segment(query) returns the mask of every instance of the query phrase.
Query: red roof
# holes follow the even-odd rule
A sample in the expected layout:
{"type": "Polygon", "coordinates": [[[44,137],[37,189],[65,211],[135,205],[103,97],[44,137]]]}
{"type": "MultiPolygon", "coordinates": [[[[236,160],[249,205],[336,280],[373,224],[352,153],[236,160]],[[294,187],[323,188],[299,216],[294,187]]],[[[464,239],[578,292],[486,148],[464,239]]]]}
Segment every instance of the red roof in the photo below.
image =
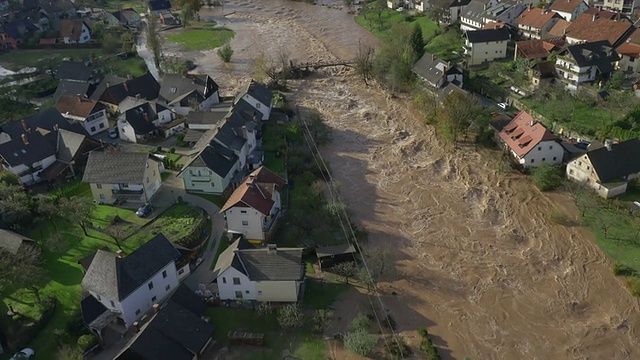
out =
{"type": "Polygon", "coordinates": [[[551,4],[550,8],[551,10],[564,12],[569,13],[573,13],[583,2],[583,0],[556,0],[551,4]]]}
{"type": "Polygon", "coordinates": [[[635,44],[636,45],[640,45],[640,30],[636,28],[637,29],[634,29],[626,40],[627,43],[635,44]]]}
{"type": "Polygon", "coordinates": [[[551,51],[554,50],[556,46],[554,44],[548,43],[542,40],[529,40],[519,41],[516,43],[517,53],[517,57],[523,57],[527,59],[537,59],[544,58],[550,55],[551,51]]]}
{"type": "Polygon", "coordinates": [[[620,14],[615,12],[596,8],[589,8],[583,13],[586,14],[591,14],[591,15],[595,14],[599,17],[601,18],[612,19],[619,19],[621,18],[620,14]]]}
{"type": "Polygon", "coordinates": [[[566,29],[566,36],[580,41],[593,42],[606,40],[612,45],[614,45],[633,28],[632,24],[625,22],[612,20],[600,17],[597,15],[583,13],[574,20],[566,29]]]}
{"type": "Polygon", "coordinates": [[[616,50],[620,55],[626,55],[633,58],[640,58],[640,46],[635,44],[629,43],[623,43],[623,44],[619,46],[616,50]]]}
{"type": "Polygon", "coordinates": [[[547,11],[546,9],[534,8],[526,9],[517,17],[516,22],[517,24],[525,26],[529,26],[534,28],[539,29],[543,28],[549,21],[555,17],[559,17],[558,13],[551,11],[547,11]]]}
{"type": "Polygon", "coordinates": [[[265,215],[269,215],[274,203],[272,199],[274,191],[280,192],[287,182],[279,176],[275,174],[266,167],[262,166],[250,174],[238,188],[234,191],[220,211],[223,212],[237,205],[244,207],[251,207],[265,215]]]}
{"type": "Polygon", "coordinates": [[[527,113],[523,111],[516,115],[509,124],[507,124],[499,134],[500,138],[505,142],[510,149],[520,157],[524,156],[537,146],[541,141],[550,141],[558,139],[545,127],[536,121],[527,113]]]}
{"type": "Polygon", "coordinates": [[[571,24],[570,22],[563,19],[559,19],[551,28],[548,32],[548,35],[554,37],[562,37],[565,35],[565,31],[567,27],[571,24]]]}

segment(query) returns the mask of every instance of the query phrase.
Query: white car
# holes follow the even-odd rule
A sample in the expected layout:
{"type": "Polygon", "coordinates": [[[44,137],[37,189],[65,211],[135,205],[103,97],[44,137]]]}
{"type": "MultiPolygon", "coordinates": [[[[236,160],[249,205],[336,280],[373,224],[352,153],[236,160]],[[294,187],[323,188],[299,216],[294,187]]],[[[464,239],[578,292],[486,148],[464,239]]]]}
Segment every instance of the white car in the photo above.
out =
{"type": "Polygon", "coordinates": [[[108,130],[108,134],[111,139],[117,139],[119,137],[118,128],[116,127],[117,128],[112,128],[108,130]]]}
{"type": "Polygon", "coordinates": [[[399,12],[400,12],[404,11],[403,7],[399,7],[395,10],[399,12]]]}
{"type": "Polygon", "coordinates": [[[498,103],[497,106],[505,110],[510,106],[506,103],[498,103]]]}
{"type": "Polygon", "coordinates": [[[25,348],[12,356],[9,360],[27,360],[32,359],[35,354],[34,350],[29,348],[25,348]]]}

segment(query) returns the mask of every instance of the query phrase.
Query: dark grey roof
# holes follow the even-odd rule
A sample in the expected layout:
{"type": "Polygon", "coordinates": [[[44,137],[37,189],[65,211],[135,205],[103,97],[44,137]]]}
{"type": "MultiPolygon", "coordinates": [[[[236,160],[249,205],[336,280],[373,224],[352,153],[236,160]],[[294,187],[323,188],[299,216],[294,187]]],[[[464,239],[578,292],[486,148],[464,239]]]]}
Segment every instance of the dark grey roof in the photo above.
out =
{"type": "MultiPolygon", "coordinates": [[[[82,82],[88,82],[92,77],[92,69],[84,64],[83,62],[63,61],[60,64],[56,73],[56,78],[62,80],[68,80],[82,82]]],[[[69,95],[75,95],[74,93],[69,95]]]]}
{"type": "Polygon", "coordinates": [[[236,98],[236,104],[244,95],[248,94],[261,103],[267,106],[270,106],[272,102],[273,94],[268,88],[252,79],[247,85],[247,87],[241,92],[240,92],[236,98]]]}
{"type": "Polygon", "coordinates": [[[151,11],[155,11],[166,10],[171,9],[171,2],[167,0],[152,0],[148,2],[148,6],[151,11]]]}
{"type": "Polygon", "coordinates": [[[8,134],[12,138],[19,138],[21,134],[26,133],[35,132],[37,128],[44,129],[50,131],[54,130],[55,126],[57,125],[59,129],[63,129],[78,133],[85,135],[88,135],[86,131],[82,125],[78,123],[71,124],[54,108],[49,108],[38,113],[19,120],[13,121],[6,123],[2,126],[2,131],[8,134]],[[26,131],[23,129],[25,127],[30,130],[26,131]]]}
{"type": "Polygon", "coordinates": [[[162,269],[181,255],[163,234],[159,234],[129,255],[120,258],[114,253],[98,250],[82,281],[82,285],[85,290],[89,290],[111,299],[122,300],[147,281],[162,269]]]}
{"type": "MultiPolygon", "coordinates": [[[[100,100],[112,104],[118,104],[127,97],[134,97],[138,94],[142,99],[153,100],[157,98],[160,90],[160,85],[150,72],[145,74],[116,84],[110,83],[101,94],[98,94],[100,100]]],[[[97,94],[100,87],[96,91],[97,94]]]]}
{"type": "Polygon", "coordinates": [[[147,134],[157,129],[155,125],[151,122],[157,118],[156,113],[152,105],[148,102],[131,109],[130,109],[125,112],[125,118],[128,123],[132,126],[137,136],[147,134]],[[148,119],[145,120],[145,112],[148,119]]]}
{"type": "Polygon", "coordinates": [[[187,125],[192,124],[199,124],[214,125],[221,122],[227,114],[223,112],[219,111],[192,111],[188,113],[187,121],[187,125]]]}
{"type": "MultiPolygon", "coordinates": [[[[97,252],[97,249],[96,252],[94,252],[87,256],[77,261],[78,264],[82,266],[85,272],[87,271],[93,260],[97,252]]],[[[105,246],[105,247],[100,248],[100,250],[108,252],[109,248],[105,246]]]]}
{"type": "Polygon", "coordinates": [[[214,142],[205,147],[196,157],[193,161],[185,166],[185,170],[192,166],[200,166],[208,168],[222,178],[225,178],[238,162],[238,157],[230,150],[221,145],[214,142]]]}
{"type": "Polygon", "coordinates": [[[611,73],[614,69],[612,64],[619,60],[619,56],[606,40],[604,41],[570,45],[562,52],[558,55],[572,57],[577,65],[581,67],[592,66],[597,66],[601,73],[611,73]]]}
{"type": "Polygon", "coordinates": [[[243,147],[247,140],[240,136],[232,124],[225,122],[225,124],[218,128],[214,138],[218,142],[228,148],[232,150],[238,151],[243,147]]]}
{"type": "Polygon", "coordinates": [[[117,356],[114,360],[155,360],[159,359],[184,360],[193,360],[194,354],[176,342],[166,337],[158,330],[148,325],[138,336],[132,344],[121,354],[117,356]]]}
{"type": "Polygon", "coordinates": [[[212,325],[200,318],[200,316],[193,313],[176,302],[172,298],[151,321],[149,326],[157,330],[166,337],[181,345],[195,354],[199,353],[205,346],[213,334],[214,329],[212,325]]]}
{"type": "Polygon", "coordinates": [[[95,90],[90,96],[90,99],[98,101],[107,88],[124,82],[127,79],[121,77],[113,76],[106,76],[98,85],[95,90]]]}
{"type": "Polygon", "coordinates": [[[59,84],[53,96],[54,101],[56,102],[64,95],[77,96],[75,95],[85,96],[89,95],[90,88],[90,84],[87,82],[81,82],[69,80],[60,80],[59,84]]]}
{"type": "Polygon", "coordinates": [[[351,244],[346,243],[338,245],[330,246],[325,246],[316,248],[316,253],[318,258],[333,256],[337,255],[350,254],[356,253],[355,247],[351,244]]]}
{"type": "Polygon", "coordinates": [[[84,323],[88,325],[104,313],[108,309],[104,305],[91,295],[87,295],[81,302],[81,312],[84,323]]]}
{"type": "Polygon", "coordinates": [[[31,33],[37,31],[38,29],[34,24],[29,21],[25,19],[17,19],[13,21],[1,25],[0,29],[5,32],[9,35],[15,40],[21,40],[29,37],[31,33]]]}
{"type": "Polygon", "coordinates": [[[445,76],[445,74],[451,67],[448,62],[439,59],[434,55],[429,53],[425,53],[414,65],[412,68],[412,72],[424,79],[434,86],[445,76]]]}
{"type": "Polygon", "coordinates": [[[20,250],[23,247],[30,244],[35,244],[35,241],[25,236],[21,235],[9,230],[0,229],[0,248],[12,254],[16,255],[20,250]]]}
{"type": "Polygon", "coordinates": [[[183,141],[189,143],[194,142],[198,142],[203,136],[205,132],[206,131],[200,130],[196,130],[189,128],[188,128],[185,134],[183,141]]]}
{"type": "Polygon", "coordinates": [[[612,145],[609,151],[606,146],[586,153],[599,179],[603,183],[618,179],[633,173],[640,172],[640,157],[637,155],[640,154],[640,139],[636,138],[612,145]]]}
{"type": "Polygon", "coordinates": [[[239,238],[230,245],[220,254],[216,262],[213,272],[215,277],[219,275],[230,267],[233,267],[244,274],[247,275],[247,274],[242,265],[238,256],[236,256],[236,251],[240,250],[249,249],[255,249],[255,246],[250,243],[244,238],[239,238]]]}
{"type": "Polygon", "coordinates": [[[486,29],[471,31],[466,31],[465,34],[470,43],[492,42],[499,41],[505,41],[510,39],[510,35],[509,30],[503,27],[498,29],[486,29]]]}
{"type": "Polygon", "coordinates": [[[248,241],[239,239],[230,246],[219,256],[214,269],[214,274],[218,275],[222,273],[231,266],[237,270],[245,274],[251,281],[291,281],[303,279],[304,274],[304,267],[302,264],[302,248],[283,248],[279,249],[271,248],[271,244],[266,248],[251,248],[247,246],[248,241]]]}
{"type": "Polygon", "coordinates": [[[244,100],[240,100],[234,105],[230,112],[235,114],[239,114],[248,121],[251,120],[255,121],[259,124],[264,115],[262,112],[256,109],[244,100]]]}
{"type": "Polygon", "coordinates": [[[184,76],[180,74],[163,74],[159,97],[166,102],[172,102],[178,99],[178,98],[186,96],[195,91],[201,95],[202,99],[206,99],[218,90],[218,86],[210,76],[201,74],[187,74],[184,76]]]}
{"type": "Polygon", "coordinates": [[[104,152],[94,151],[89,154],[82,182],[94,183],[113,184],[123,183],[128,184],[142,184],[144,179],[144,175],[146,168],[146,164],[150,159],[149,154],[145,153],[119,152],[104,152]]]}
{"type": "Polygon", "coordinates": [[[57,159],[64,162],[69,163],[73,160],[78,151],[81,147],[86,138],[84,135],[72,132],[62,129],[58,130],[57,147],[57,159]]]}
{"type": "Polygon", "coordinates": [[[171,297],[170,301],[178,304],[192,313],[198,316],[202,316],[207,306],[206,305],[201,297],[196,294],[184,284],[180,284],[171,297]]]}
{"type": "Polygon", "coordinates": [[[451,83],[448,83],[446,86],[441,89],[438,98],[439,102],[443,103],[445,99],[451,94],[455,92],[465,95],[469,94],[464,90],[458,86],[451,83]]]}
{"type": "Polygon", "coordinates": [[[466,18],[479,23],[482,25],[484,23],[483,18],[483,14],[485,10],[485,6],[486,6],[485,2],[477,0],[471,0],[469,4],[465,6],[461,16],[462,17],[466,18]]]}
{"type": "Polygon", "coordinates": [[[43,135],[39,132],[34,132],[26,135],[27,141],[26,145],[21,136],[11,139],[10,141],[0,144],[0,155],[9,166],[25,165],[30,166],[34,163],[56,154],[55,139],[57,139],[57,133],[50,133],[43,135]]]}

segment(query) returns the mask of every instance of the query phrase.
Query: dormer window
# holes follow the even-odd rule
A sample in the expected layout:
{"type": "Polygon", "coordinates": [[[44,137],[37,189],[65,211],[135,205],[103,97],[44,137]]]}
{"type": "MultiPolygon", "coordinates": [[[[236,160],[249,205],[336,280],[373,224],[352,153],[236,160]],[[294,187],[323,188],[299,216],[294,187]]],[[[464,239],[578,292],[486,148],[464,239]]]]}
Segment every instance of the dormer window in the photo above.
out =
{"type": "Polygon", "coordinates": [[[173,86],[170,88],[170,92],[172,93],[176,93],[177,91],[177,87],[173,86]]]}

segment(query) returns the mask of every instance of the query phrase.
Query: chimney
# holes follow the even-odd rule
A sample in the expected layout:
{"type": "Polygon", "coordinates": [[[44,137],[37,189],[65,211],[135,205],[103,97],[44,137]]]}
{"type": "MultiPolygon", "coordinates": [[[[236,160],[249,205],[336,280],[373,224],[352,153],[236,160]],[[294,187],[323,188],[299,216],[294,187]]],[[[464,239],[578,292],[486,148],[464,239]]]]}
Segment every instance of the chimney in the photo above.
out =
{"type": "Polygon", "coordinates": [[[155,303],[157,304],[153,304],[153,311],[154,313],[158,313],[160,309],[160,308],[159,304],[155,303]]]}
{"type": "Polygon", "coordinates": [[[147,112],[144,112],[143,115],[143,119],[147,122],[149,122],[149,117],[147,112]]]}
{"type": "Polygon", "coordinates": [[[610,139],[606,139],[604,145],[608,151],[612,151],[612,149],[613,141],[610,139]]]}
{"type": "Polygon", "coordinates": [[[22,134],[21,136],[22,140],[26,146],[27,145],[29,144],[28,138],[26,134],[22,134]]]}
{"type": "Polygon", "coordinates": [[[267,246],[267,250],[268,254],[273,255],[277,254],[277,245],[275,244],[268,244],[267,246]]]}
{"type": "Polygon", "coordinates": [[[127,74],[127,80],[132,80],[132,75],[131,74],[127,74]]]}
{"type": "Polygon", "coordinates": [[[432,61],[435,61],[436,57],[433,53],[431,56],[432,61]]]}
{"type": "Polygon", "coordinates": [[[133,327],[133,331],[134,333],[138,333],[140,330],[139,323],[140,322],[136,321],[132,323],[133,327]]]}
{"type": "Polygon", "coordinates": [[[127,81],[125,81],[124,83],[123,81],[123,86],[126,92],[127,92],[129,91],[127,81]]]}
{"type": "Polygon", "coordinates": [[[27,132],[29,131],[29,128],[28,127],[25,119],[22,119],[21,122],[22,126],[24,131],[27,132]]]}
{"type": "Polygon", "coordinates": [[[59,130],[59,126],[58,124],[54,124],[53,129],[54,131],[58,131],[59,130]]]}
{"type": "Polygon", "coordinates": [[[140,100],[140,94],[136,94],[135,97],[137,100],[140,100]]]}
{"type": "Polygon", "coordinates": [[[116,254],[118,258],[122,259],[124,257],[123,255],[123,251],[121,250],[117,250],[116,254]]]}
{"type": "Polygon", "coordinates": [[[593,14],[592,17],[592,21],[596,21],[597,17],[597,14],[593,14]]]}
{"type": "Polygon", "coordinates": [[[532,7],[531,3],[530,2],[527,6],[527,10],[530,11],[531,11],[532,7]]]}
{"type": "Polygon", "coordinates": [[[106,81],[106,87],[109,88],[110,86],[110,82],[108,81],[106,81]]]}

